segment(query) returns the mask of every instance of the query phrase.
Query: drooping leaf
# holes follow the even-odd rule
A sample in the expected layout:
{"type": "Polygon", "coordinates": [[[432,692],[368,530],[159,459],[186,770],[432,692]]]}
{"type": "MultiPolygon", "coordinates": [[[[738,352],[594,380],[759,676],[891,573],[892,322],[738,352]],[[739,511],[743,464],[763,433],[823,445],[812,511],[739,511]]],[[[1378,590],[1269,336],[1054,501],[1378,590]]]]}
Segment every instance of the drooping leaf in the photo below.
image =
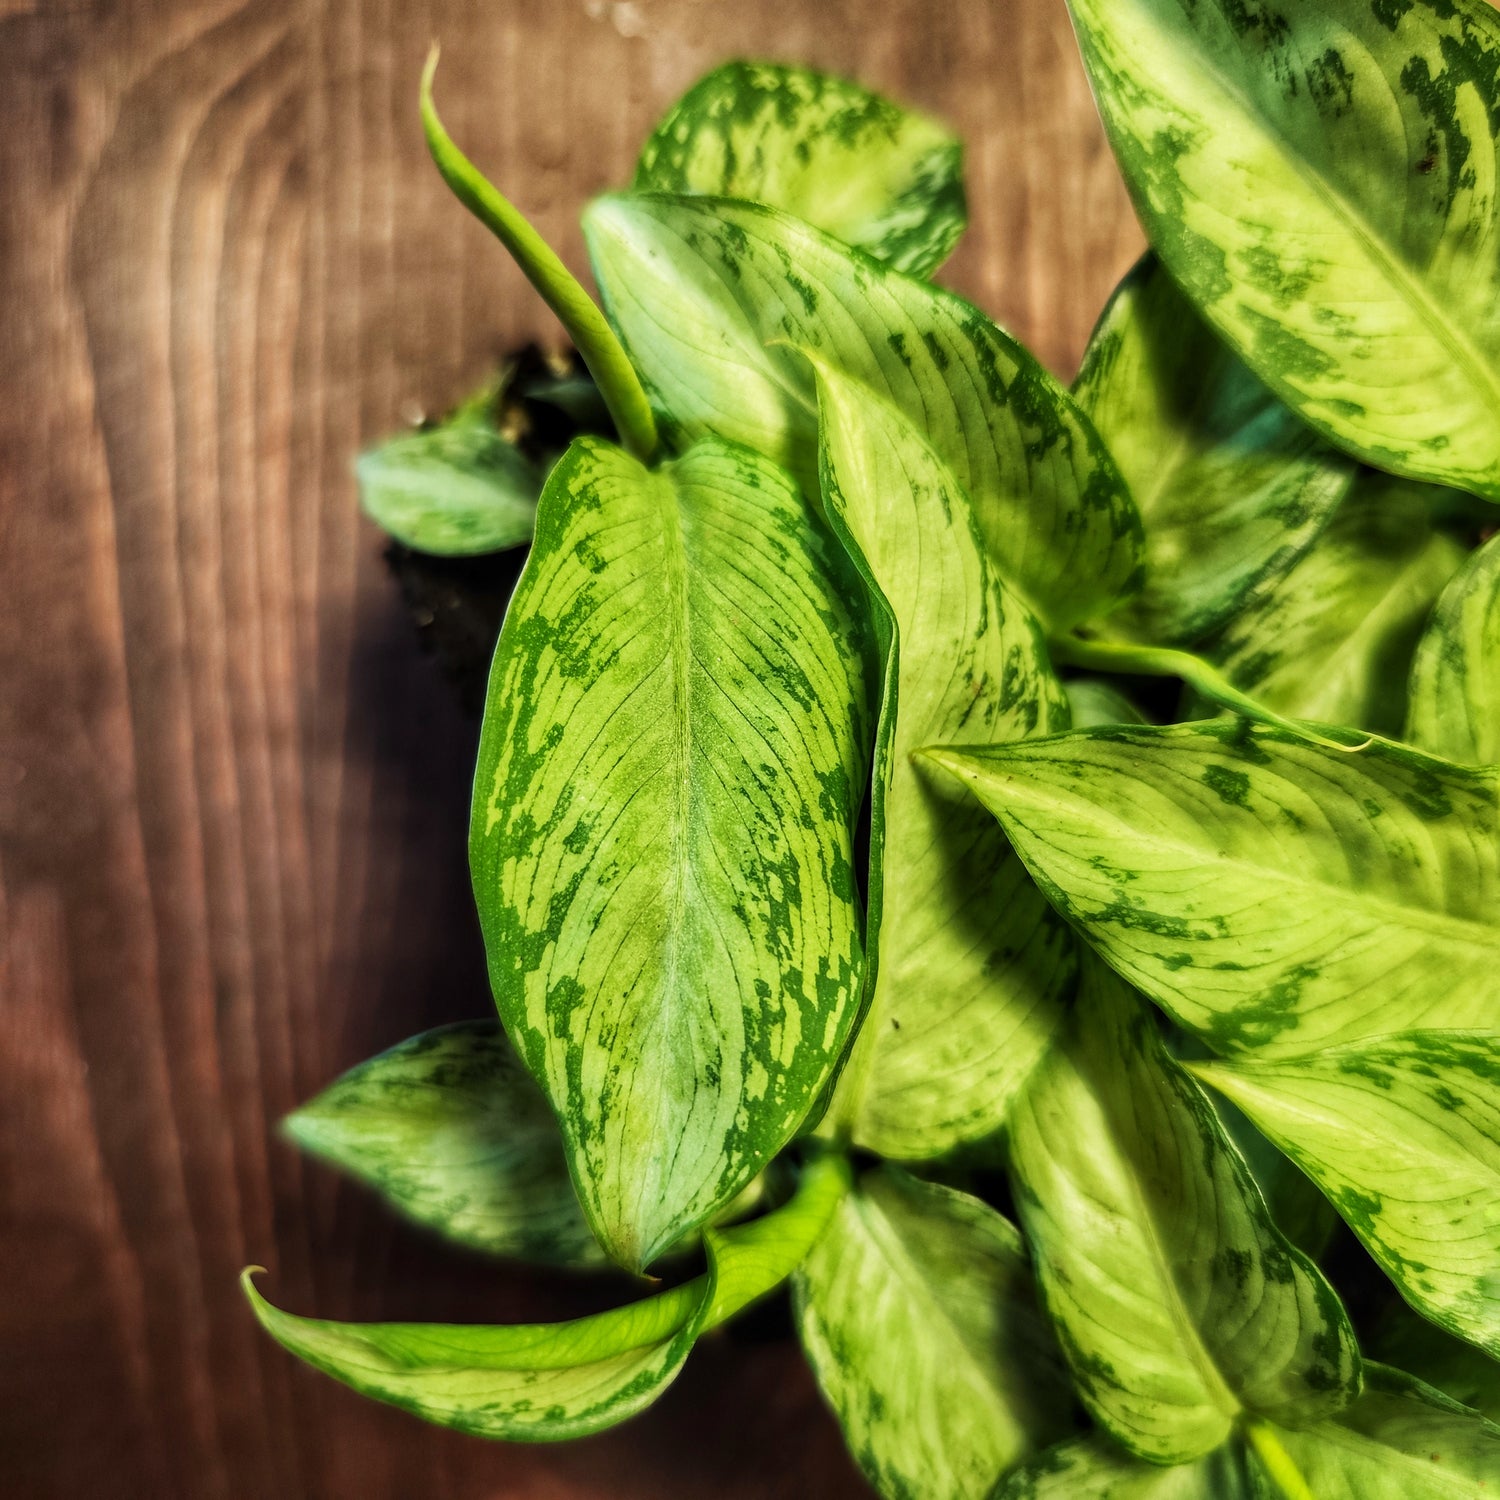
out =
{"type": "Polygon", "coordinates": [[[1083,728],[1107,724],[1137,724],[1149,722],[1145,714],[1116,684],[1105,678],[1075,677],[1064,682],[1073,728],[1083,728]]]}
{"type": "Polygon", "coordinates": [[[402,1213],[457,1242],[488,1253],[572,1266],[599,1266],[608,1262],[587,1224],[570,1179],[561,1134],[548,1102],[522,1065],[497,1022],[472,1021],[425,1032],[357,1066],[287,1118],[283,1127],[299,1146],[375,1188],[402,1213]]]}
{"type": "Polygon", "coordinates": [[[1036,620],[987,562],[967,497],[922,435],[896,408],[854,379],[818,364],[824,507],[864,580],[886,654],[872,825],[867,963],[875,968],[873,990],[833,1107],[860,1145],[898,1159],[932,1158],[998,1128],[1015,1090],[1048,1042],[1073,972],[1073,942],[990,817],[957,787],[912,762],[912,750],[945,737],[994,742],[1066,726],[1067,710],[1036,620]]]}
{"type": "Polygon", "coordinates": [[[561,459],[542,497],[535,543],[496,649],[476,777],[470,856],[495,995],[508,1031],[560,1115],[580,1196],[596,1235],[622,1264],[638,1268],[730,1200],[792,1135],[830,1077],[856,1010],[862,960],[851,834],[862,792],[866,747],[863,642],[832,580],[836,551],[786,477],[751,451],[711,441],[651,473],[618,450],[586,438],[561,459]]]}
{"type": "Polygon", "coordinates": [[[1151,242],[1193,302],[1262,379],[1332,441],[1379,467],[1500,498],[1500,274],[1492,248],[1500,226],[1495,180],[1500,163],[1500,20],[1483,0],[1069,0],[1085,61],[1112,144],[1151,242]]]}
{"type": "Polygon", "coordinates": [[[759,205],[656,195],[599,198],[584,213],[585,232],[604,302],[668,429],[681,441],[710,433],[747,443],[793,471],[809,495],[818,492],[816,402],[804,348],[886,396],[914,422],[970,497],[981,532],[1007,579],[1054,629],[1101,612],[1129,593],[1138,581],[1140,530],[1134,504],[1103,444],[1069,396],[1026,351],[960,298],[876,263],[802,221],[759,205]]]}
{"type": "Polygon", "coordinates": [[[1036,1302],[1024,1248],[1014,1225],[978,1199],[886,1166],[867,1171],[841,1203],[828,1229],[793,1279],[795,1311],[804,1349],[860,1467],[880,1494],[898,1500],[917,1495],[929,1500],[986,1500],[1001,1474],[1027,1452],[1067,1431],[1070,1401],[1065,1370],[1036,1302]]]}
{"type": "Polygon", "coordinates": [[[1207,1096],[1165,1052],[1147,1007],[1096,958],[1083,965],[1078,1001],[1063,1038],[1034,1073],[1012,1112],[1010,1142],[1016,1198],[1047,1307],[1058,1328],[1080,1393],[1095,1418],[1132,1452],[1155,1463],[1187,1463],[1219,1447],[1246,1412],[1303,1424],[1339,1409],[1357,1390],[1359,1363],[1352,1330],[1336,1296],[1312,1264],[1275,1230],[1251,1175],[1219,1123],[1207,1096]]]}
{"type": "Polygon", "coordinates": [[[943,262],[962,233],[967,218],[960,142],[937,121],[904,109],[850,81],[809,69],[769,63],[731,62],[702,78],[665,117],[642,149],[632,189],[755,200],[795,215],[905,272],[927,276],[943,262]]]}
{"type": "Polygon", "coordinates": [[[1112,617],[1112,623],[1146,641],[1180,645],[1202,639],[1286,571],[1317,537],[1352,480],[1356,465],[1324,442],[1268,389],[1199,317],[1153,255],[1137,264],[1115,293],[1091,339],[1074,391],[1131,486],[1145,529],[1145,581],[1142,591],[1112,617]]]}
{"type": "Polygon", "coordinates": [[[1284,731],[1229,720],[1178,726],[1098,728],[1043,741],[932,753],[990,807],[1047,893],[1113,966],[1219,1051],[1253,1047],[1277,1057],[1408,1028],[1489,1026],[1500,991],[1500,769],[1463,768],[1379,740],[1353,752],[1324,747],[1284,731]]]}
{"type": "Polygon", "coordinates": [[[495,419],[497,392],[491,387],[438,424],[394,437],[361,455],[356,465],[361,503],[372,520],[395,539],[419,551],[440,556],[471,556],[524,544],[530,537],[544,474],[499,431],[495,419]]]}
{"type": "Polygon", "coordinates": [[[1394,1035],[1294,1058],[1195,1064],[1193,1070],[1233,1100],[1317,1183],[1411,1304],[1443,1327],[1500,1357],[1500,1032],[1425,1031],[1394,1035]]]}
{"type": "Polygon", "coordinates": [[[1194,1462],[1164,1466],[1140,1459],[1099,1434],[1059,1444],[1010,1475],[995,1495],[995,1500],[1285,1500],[1270,1487],[1261,1469],[1237,1439],[1194,1462]]]}
{"type": "Polygon", "coordinates": [[[848,1168],[832,1155],[809,1166],[793,1200],[776,1212],[742,1227],[705,1233],[710,1269],[690,1283],[615,1310],[559,1324],[497,1326],[381,1323],[349,1324],[291,1315],[264,1301],[246,1271],[242,1284],[261,1325],[288,1351],[367,1396],[396,1405],[424,1419],[480,1437],[527,1441],[552,1441],[587,1435],[627,1419],[654,1401],[677,1374],[700,1333],[724,1321],[787,1278],[821,1236],[848,1185],[848,1168]]]}
{"type": "Polygon", "coordinates": [[[1500,539],[1499,535],[1475,552],[1442,593],[1416,652],[1412,666],[1407,738],[1423,748],[1456,761],[1479,764],[1500,763],[1500,539]]]}
{"type": "Polygon", "coordinates": [[[1402,1372],[1367,1363],[1365,1394],[1333,1420],[1302,1431],[1281,1431],[1279,1438],[1317,1500],[1491,1500],[1500,1484],[1500,1427],[1402,1372]]]}
{"type": "Polygon", "coordinates": [[[1353,726],[1392,737],[1400,734],[1405,719],[1408,664],[1434,601],[1464,557],[1459,542],[1435,524],[1432,489],[1365,472],[1319,539],[1298,564],[1228,626],[1207,652],[1233,684],[1273,709],[1292,717],[1353,726]]]}

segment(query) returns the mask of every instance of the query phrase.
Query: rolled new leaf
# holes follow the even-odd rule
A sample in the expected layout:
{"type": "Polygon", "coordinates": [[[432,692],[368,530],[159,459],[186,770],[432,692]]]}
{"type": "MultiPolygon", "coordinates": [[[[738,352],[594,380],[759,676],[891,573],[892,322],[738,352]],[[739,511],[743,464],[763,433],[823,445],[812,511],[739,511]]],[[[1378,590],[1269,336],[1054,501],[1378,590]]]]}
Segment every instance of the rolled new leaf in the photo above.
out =
{"type": "Polygon", "coordinates": [[[1267,590],[1256,594],[1206,651],[1231,683],[1269,708],[1291,717],[1347,725],[1392,737],[1401,734],[1407,713],[1406,679],[1415,647],[1435,600],[1464,559],[1462,544],[1435,522],[1435,492],[1431,487],[1364,471],[1325,530],[1295,566],[1267,590]]]}
{"type": "Polygon", "coordinates": [[[1081,49],[1108,134],[1149,238],[1178,283],[1258,376],[1328,439],[1380,468],[1500,498],[1500,271],[1493,252],[1500,208],[1493,186],[1500,161],[1500,20],[1482,0],[1069,0],[1081,49]]]}
{"type": "Polygon", "coordinates": [[[1140,509],[1145,533],[1145,581],[1141,592],[1116,613],[1111,622],[1150,642],[1185,645],[1202,639],[1288,570],[1317,537],[1352,481],[1356,465],[1327,444],[1273,394],[1200,318],[1154,256],[1147,255],[1116,290],[1093,335],[1073,392],[1118,462],[1140,509]]]}
{"type": "Polygon", "coordinates": [[[1478,764],[1500,763],[1500,539],[1497,535],[1475,552],[1444,590],[1419,644],[1412,665],[1407,738],[1424,749],[1457,761],[1478,764]]]}
{"type": "Polygon", "coordinates": [[[708,441],[654,472],[607,444],[584,438],[558,464],[541,499],[535,542],[497,645],[481,739],[471,826],[471,864],[493,987],[506,1028],[558,1113],[583,1207],[598,1238],[623,1265],[637,1269],[725,1205],[791,1137],[829,1079],[855,1016],[862,972],[852,838],[866,770],[864,642],[835,585],[836,551],[787,477],[749,449],[708,441]]]}
{"type": "Polygon", "coordinates": [[[356,465],[361,504],[372,520],[396,540],[420,552],[440,556],[472,556],[525,544],[531,535],[544,474],[499,431],[495,422],[496,390],[484,390],[441,423],[392,438],[361,455],[356,465]]]}
{"type": "Polygon", "coordinates": [[[1070,1400],[1065,1369],[1035,1297],[1023,1244],[1013,1224],[977,1199],[884,1165],[864,1173],[793,1280],[796,1317],[804,1349],[860,1467],[882,1496],[946,1500],[986,1500],[1003,1472],[1029,1451],[1067,1432],[1070,1400]]]}
{"type": "Polygon", "coordinates": [[[1500,1032],[1422,1031],[1396,1035],[1294,1058],[1194,1064],[1192,1069],[1235,1102],[1316,1182],[1412,1305],[1441,1326],[1500,1358],[1500,1032]]]}
{"type": "Polygon", "coordinates": [[[1332,1420],[1302,1431],[1278,1433],[1279,1440],[1315,1500],[1491,1500],[1500,1482],[1500,1427],[1402,1372],[1367,1363],[1365,1394],[1332,1420]]]}
{"type": "Polygon", "coordinates": [[[875,975],[861,1028],[832,1111],[856,1142],[890,1158],[932,1158],[999,1128],[1015,1091],[1048,1042],[1075,969],[1071,939],[984,808],[912,760],[912,750],[938,739],[1001,741],[1065,727],[1068,713],[1036,619],[988,561],[965,493],[917,427],[872,389],[818,361],[817,387],[821,420],[824,508],[863,577],[885,653],[872,824],[867,962],[875,975]]]}
{"type": "Polygon", "coordinates": [[[1247,1167],[1227,1137],[1205,1093],[1165,1054],[1148,1008],[1097,959],[1085,963],[1078,1001],[1065,1037],[1036,1070],[1012,1112],[1009,1147],[1018,1208],[1033,1253],[1044,1301],[1058,1329],[1081,1396],[1095,1418],[1129,1451],[1156,1464],[1196,1461],[1222,1444],[1247,1414],[1303,1425],[1339,1410],[1358,1390],[1359,1362],[1352,1328],[1330,1285],[1275,1227],[1247,1167]]]}
{"type": "Polygon", "coordinates": [[[589,1228],[570,1179],[561,1133],[544,1095],[522,1065],[497,1021],[460,1023],[421,1034],[352,1069],[284,1121],[284,1130],[304,1149],[370,1185],[403,1214],[458,1243],[492,1254],[563,1265],[594,1267],[608,1262],[589,1228]]]}
{"type": "Polygon", "coordinates": [[[997,817],[1048,895],[1114,967],[1218,1050],[1254,1049],[1279,1057],[1417,1027],[1473,1028],[1491,1025],[1500,993],[1500,769],[1460,767],[1380,740],[1353,751],[1325,747],[1279,729],[1219,721],[1179,726],[1100,728],[1000,747],[933,751],[933,759],[962,778],[997,817]]]}
{"type": "Polygon", "coordinates": [[[396,1405],[426,1420],[477,1436],[522,1441],[554,1441],[587,1435],[623,1421],[652,1403],[675,1377],[697,1338],[785,1280],[824,1231],[850,1178],[843,1160],[830,1156],[810,1164],[791,1203],[764,1218],[732,1230],[706,1232],[709,1271],[683,1286],[609,1312],[558,1324],[498,1326],[414,1324],[348,1324],[290,1315],[262,1299],[247,1270],[241,1281],[260,1324],[288,1351],[363,1394],[396,1405]]]}
{"type": "Polygon", "coordinates": [[[899,270],[927,276],[946,259],[967,223],[960,143],[945,127],[924,115],[903,109],[853,82],[807,68],[756,62],[731,62],[704,76],[667,114],[642,149],[632,190],[731,197],[761,202],[792,213],[899,270]]]}
{"type": "Polygon", "coordinates": [[[981,532],[1007,579],[1054,630],[1101,612],[1131,592],[1139,582],[1140,527],[1128,490],[1086,416],[1035,359],[967,302],[880,264],[799,220],[760,205],[655,195],[597,199],[584,214],[585,235],[607,310],[665,421],[684,440],[711,433],[745,443],[791,469],[810,495],[818,491],[816,403],[811,370],[799,350],[805,349],[887,397],[917,426],[970,497],[981,532]]]}

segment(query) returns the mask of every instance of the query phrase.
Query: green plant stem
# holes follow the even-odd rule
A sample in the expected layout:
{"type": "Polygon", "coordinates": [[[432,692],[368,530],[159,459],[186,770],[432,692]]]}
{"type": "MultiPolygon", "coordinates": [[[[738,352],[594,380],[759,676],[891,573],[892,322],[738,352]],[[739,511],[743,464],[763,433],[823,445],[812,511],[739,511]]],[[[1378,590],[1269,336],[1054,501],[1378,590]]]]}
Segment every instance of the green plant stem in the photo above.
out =
{"type": "Polygon", "coordinates": [[[428,56],[421,83],[421,116],[428,148],[444,180],[462,203],[498,238],[567,330],[597,385],[626,449],[644,464],[651,461],[659,444],[656,423],[644,390],[620,342],[597,304],[519,211],[478,170],[451,140],[436,111],[431,88],[440,52],[435,44],[428,56]]]}
{"type": "Polygon", "coordinates": [[[1368,747],[1370,738],[1351,745],[1332,738],[1299,721],[1282,716],[1238,689],[1210,663],[1190,652],[1121,641],[1086,639],[1075,634],[1054,638],[1050,643],[1055,660],[1069,665],[1107,672],[1152,676],[1176,676],[1216,704],[1253,721],[1284,730],[1325,747],[1352,753],[1368,747]]]}
{"type": "Polygon", "coordinates": [[[1316,1497],[1272,1426],[1268,1423],[1255,1419],[1245,1422],[1245,1435],[1260,1461],[1286,1500],[1316,1500],[1316,1497]]]}

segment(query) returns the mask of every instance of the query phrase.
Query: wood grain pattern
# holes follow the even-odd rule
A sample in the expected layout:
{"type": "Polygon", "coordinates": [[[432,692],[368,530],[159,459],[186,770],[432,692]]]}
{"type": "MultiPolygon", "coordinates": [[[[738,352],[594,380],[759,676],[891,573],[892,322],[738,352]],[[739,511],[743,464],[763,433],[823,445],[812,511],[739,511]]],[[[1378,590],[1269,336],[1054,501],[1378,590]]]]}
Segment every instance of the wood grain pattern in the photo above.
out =
{"type": "Polygon", "coordinates": [[[862,1495],[793,1347],[714,1341],[660,1407],[624,1430],[568,1449],[490,1448],[369,1405],[298,1366],[258,1334],[233,1282],[246,1260],[271,1267],[267,1288],[289,1307],[343,1317],[533,1318],[571,1314],[612,1294],[482,1265],[394,1225],[367,1196],[303,1161],[273,1134],[277,1118],[345,1067],[424,1026],[486,1011],[488,998],[464,865],[465,807],[476,729],[421,655],[352,493],[351,455],[412,409],[450,404],[518,342],[557,331],[499,252],[450,200],[423,156],[414,87],[429,39],[447,41],[439,94],[454,135],[508,186],[575,267],[584,264],[575,215],[585,195],[621,181],[651,121],[703,68],[731,54],[767,54],[840,68],[948,117],[968,139],[973,227],[946,275],[1065,372],[1140,239],[1093,115],[1061,1],[777,0],[424,0],[0,0],[0,571],[0,1488],[10,1495],[205,1499],[862,1495]]]}

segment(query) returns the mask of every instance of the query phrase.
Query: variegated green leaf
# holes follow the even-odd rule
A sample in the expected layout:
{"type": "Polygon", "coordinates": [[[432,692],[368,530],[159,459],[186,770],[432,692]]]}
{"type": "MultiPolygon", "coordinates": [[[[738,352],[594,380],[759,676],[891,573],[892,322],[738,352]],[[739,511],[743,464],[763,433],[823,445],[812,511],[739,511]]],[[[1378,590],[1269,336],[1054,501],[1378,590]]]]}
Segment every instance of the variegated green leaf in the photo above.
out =
{"type": "Polygon", "coordinates": [[[1293,717],[1354,726],[1389,736],[1400,735],[1405,719],[1408,664],[1434,601],[1464,557],[1460,543],[1434,523],[1433,489],[1365,472],[1326,529],[1298,564],[1228,626],[1207,652],[1233,684],[1274,710],[1293,717]]]}
{"type": "Polygon", "coordinates": [[[1064,1038],[1036,1070],[1012,1112],[1010,1142],[1017,1205],[1036,1260],[1043,1298],[1058,1328],[1082,1398],[1096,1419],[1132,1452],[1155,1463],[1185,1463],[1221,1446],[1246,1412],[1303,1424],[1339,1409],[1357,1389],[1359,1362],[1352,1330],[1337,1298],[1317,1270],[1276,1231],[1244,1161],[1234,1149],[1203,1092],[1163,1049],[1148,1007],[1097,959],[1083,965],[1078,1001],[1064,1038]]]}
{"type": "Polygon", "coordinates": [[[1082,728],[1108,724],[1139,724],[1149,722],[1143,711],[1113,682],[1106,678],[1076,677],[1065,681],[1064,686],[1073,727],[1082,728]]]}
{"type": "Polygon", "coordinates": [[[471,556],[520,545],[529,540],[544,474],[499,431],[495,422],[496,390],[488,388],[438,424],[395,437],[361,455],[356,465],[361,503],[373,521],[394,538],[420,552],[443,556],[471,556]]]}
{"type": "Polygon", "coordinates": [[[880,1494],[894,1500],[986,1500],[1002,1473],[1027,1452],[1069,1430],[1067,1376],[1035,1298],[1024,1247],[1014,1225],[978,1199],[945,1187],[918,1181],[895,1167],[879,1167],[864,1173],[793,1280],[796,1317],[807,1356],[863,1472],[880,1494]]]}
{"type": "Polygon", "coordinates": [[[1492,247],[1500,228],[1500,21],[1485,0],[1068,0],[1108,134],[1149,237],[1179,284],[1258,375],[1329,439],[1381,468],[1500,497],[1500,273],[1492,247]]]}
{"type": "Polygon", "coordinates": [[[1059,628],[1109,608],[1138,582],[1140,533],[1134,502],[1088,419],[1031,355],[960,298],[883,266],[796,218],[754,204],[647,195],[598,199],[585,211],[585,232],[605,304],[666,426],[680,441],[711,433],[743,442],[790,468],[810,495],[817,492],[817,423],[811,370],[799,350],[806,349],[887,397],[913,421],[970,496],[981,532],[1007,578],[1051,626],[1059,628]]]}
{"type": "Polygon", "coordinates": [[[824,1231],[849,1182],[844,1162],[829,1156],[808,1167],[796,1196],[783,1209],[743,1227],[706,1233],[708,1273],[672,1290],[602,1314],[553,1325],[348,1324],[291,1315],[264,1301],[246,1271],[242,1284],[258,1319],[277,1342],[308,1363],[368,1396],[393,1404],[432,1422],[481,1437],[531,1441],[551,1441],[582,1436],[620,1422],[650,1404],[675,1377],[700,1333],[724,1321],[787,1278],[824,1231]]]}
{"type": "Polygon", "coordinates": [[[1145,582],[1141,593],[1114,615],[1112,623],[1146,641],[1171,645],[1202,639],[1288,569],[1316,538],[1354,477],[1355,464],[1332,449],[1278,399],[1202,321],[1154,256],[1147,255],[1120,285],[1095,330],[1074,390],[1132,488],[1145,530],[1145,582]]]}
{"type": "Polygon", "coordinates": [[[1196,1462],[1165,1466],[1139,1459],[1100,1434],[1059,1444],[1009,1476],[994,1500],[1285,1500],[1271,1488],[1260,1468],[1236,1439],[1196,1462]]]}
{"type": "Polygon", "coordinates": [[[936,269],[952,250],[966,223],[961,143],[937,121],[902,108],[850,81],[810,69],[765,63],[732,62],[709,73],[670,111],[642,149],[633,190],[709,195],[758,201],[791,213],[905,272],[925,276],[936,269]]]}
{"type": "Polygon", "coordinates": [[[1423,1031],[1390,1036],[1299,1057],[1196,1064],[1193,1070],[1233,1100],[1317,1183],[1411,1304],[1443,1327],[1500,1357],[1500,1032],[1423,1031]]]}
{"type": "Polygon", "coordinates": [[[991,818],[957,787],[911,760],[914,748],[949,737],[989,743],[1065,727],[1068,713],[1036,619],[987,562],[967,496],[921,434],[896,408],[854,379],[818,364],[824,507],[864,579],[885,651],[884,690],[878,738],[867,948],[875,984],[832,1110],[860,1144],[891,1158],[934,1157],[1000,1126],[1013,1093],[1048,1042],[1073,972],[1072,940],[991,818]]]}
{"type": "Polygon", "coordinates": [[[283,1127],[302,1148],[372,1186],[405,1215],[459,1243],[488,1253],[567,1265],[594,1266],[608,1263],[587,1224],[570,1179],[561,1134],[548,1102],[520,1062],[497,1022],[466,1022],[423,1033],[354,1068],[287,1118],[283,1127]]]}
{"type": "Polygon", "coordinates": [[[555,469],[542,498],[535,542],[496,649],[476,776],[470,855],[495,994],[507,1029],[559,1114],[582,1204],[599,1239],[624,1265],[638,1268],[730,1200],[791,1137],[829,1079],[856,1011],[862,965],[851,839],[866,772],[863,643],[831,580],[837,552],[788,479],[751,451],[710,440],[654,472],[600,441],[579,440],[555,469]]]}
{"type": "Polygon", "coordinates": [[[1353,752],[1317,745],[1289,732],[1233,720],[1161,728],[1102,728],[1008,746],[932,752],[990,807],[1049,896],[1117,969],[1220,1051],[1254,1047],[1278,1057],[1407,1028],[1489,1026],[1500,1002],[1500,769],[1463,768],[1379,740],[1353,752]]]}
{"type": "Polygon", "coordinates": [[[1464,1406],[1472,1408],[1493,1421],[1500,1420],[1500,1363],[1466,1342],[1452,1336],[1395,1299],[1380,1307],[1378,1321],[1365,1338],[1371,1356],[1401,1369],[1464,1406]]]}
{"type": "Polygon", "coordinates": [[[1399,1371],[1367,1363],[1365,1394],[1335,1419],[1298,1432],[1280,1431],[1279,1439],[1315,1500],[1490,1500],[1500,1488],[1500,1427],[1399,1371]]]}
{"type": "Polygon", "coordinates": [[[1475,552],[1439,598],[1431,620],[1417,648],[1412,667],[1407,738],[1423,748],[1456,761],[1479,764],[1500,763],[1500,535],[1475,552]]]}

